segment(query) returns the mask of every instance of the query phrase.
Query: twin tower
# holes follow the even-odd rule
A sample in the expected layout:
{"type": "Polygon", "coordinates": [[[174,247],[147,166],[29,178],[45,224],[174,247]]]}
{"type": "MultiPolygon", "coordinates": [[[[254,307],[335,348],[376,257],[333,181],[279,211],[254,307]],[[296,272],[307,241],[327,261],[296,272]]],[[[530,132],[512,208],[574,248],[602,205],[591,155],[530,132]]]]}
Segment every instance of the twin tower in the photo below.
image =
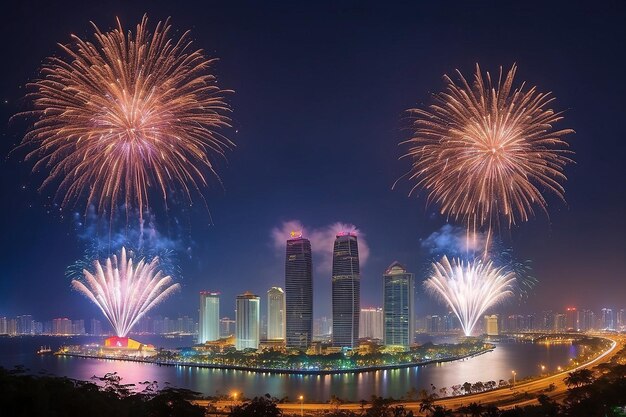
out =
{"type": "MultiPolygon", "coordinates": [[[[333,346],[351,348],[358,346],[359,330],[360,296],[360,277],[358,243],[356,234],[349,232],[342,232],[336,235],[333,250],[332,275],[332,300],[333,346]]],[[[291,238],[287,240],[285,266],[286,337],[286,346],[305,349],[311,344],[313,331],[313,283],[311,242],[300,234],[292,232],[291,238]]]]}

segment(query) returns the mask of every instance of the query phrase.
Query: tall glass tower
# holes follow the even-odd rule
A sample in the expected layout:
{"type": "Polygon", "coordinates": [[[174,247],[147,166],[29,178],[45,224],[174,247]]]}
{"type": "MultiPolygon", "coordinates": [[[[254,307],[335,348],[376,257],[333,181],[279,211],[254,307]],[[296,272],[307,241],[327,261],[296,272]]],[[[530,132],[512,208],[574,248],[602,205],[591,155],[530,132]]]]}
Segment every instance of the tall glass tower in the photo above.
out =
{"type": "Polygon", "coordinates": [[[272,287],[267,293],[267,297],[268,301],[267,306],[267,316],[268,320],[267,329],[267,340],[285,340],[285,295],[283,289],[279,287],[272,287]]]}
{"type": "Polygon", "coordinates": [[[199,322],[198,335],[198,343],[202,344],[208,341],[218,340],[220,338],[219,325],[219,292],[201,291],[200,296],[199,322]]]}
{"type": "Polygon", "coordinates": [[[347,232],[342,232],[336,235],[333,251],[332,278],[332,294],[333,330],[332,334],[333,346],[352,348],[358,346],[360,302],[360,274],[357,235],[353,233],[347,232]]]}
{"type": "Polygon", "coordinates": [[[387,269],[383,276],[383,318],[384,322],[383,341],[384,345],[402,346],[407,348],[414,342],[415,328],[415,284],[414,275],[408,272],[404,266],[397,262],[393,262],[387,269]]]}
{"type": "Polygon", "coordinates": [[[311,344],[313,329],[313,294],[311,245],[309,240],[302,237],[300,233],[292,232],[291,237],[286,243],[285,276],[286,326],[286,346],[305,349],[311,344]]]}
{"type": "Polygon", "coordinates": [[[246,292],[236,297],[236,342],[235,346],[237,350],[250,349],[258,349],[260,336],[260,298],[250,292],[246,292]]]}

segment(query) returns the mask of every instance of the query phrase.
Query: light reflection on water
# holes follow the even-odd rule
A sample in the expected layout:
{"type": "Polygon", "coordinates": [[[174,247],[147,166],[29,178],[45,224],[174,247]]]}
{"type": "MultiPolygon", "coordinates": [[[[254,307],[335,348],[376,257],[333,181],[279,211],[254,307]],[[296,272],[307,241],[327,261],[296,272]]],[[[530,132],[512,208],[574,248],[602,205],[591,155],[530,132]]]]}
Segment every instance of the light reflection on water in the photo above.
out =
{"type": "MultiPolygon", "coordinates": [[[[398,398],[404,395],[412,388],[430,390],[431,383],[438,388],[469,382],[510,379],[512,370],[516,371],[518,380],[540,373],[540,365],[546,366],[546,371],[554,371],[559,366],[564,366],[578,354],[579,348],[574,345],[548,345],[510,342],[498,343],[494,351],[469,359],[420,367],[352,374],[328,375],[281,375],[230,370],[220,370],[182,366],[159,366],[150,364],[109,360],[47,356],[38,356],[33,352],[42,344],[51,344],[54,349],[67,341],[34,337],[30,338],[0,338],[0,364],[8,368],[21,363],[34,372],[46,370],[53,374],[87,381],[93,376],[102,376],[109,372],[117,372],[125,383],[136,383],[144,381],[157,381],[162,388],[167,382],[174,386],[192,389],[205,395],[226,394],[236,391],[243,392],[247,397],[269,393],[274,396],[296,398],[302,394],[307,400],[326,401],[333,395],[352,401],[370,398],[372,394],[398,398]]],[[[145,340],[163,347],[168,342],[170,347],[182,346],[191,341],[180,340],[157,342],[145,340]]],[[[83,338],[78,344],[90,341],[83,338]]]]}

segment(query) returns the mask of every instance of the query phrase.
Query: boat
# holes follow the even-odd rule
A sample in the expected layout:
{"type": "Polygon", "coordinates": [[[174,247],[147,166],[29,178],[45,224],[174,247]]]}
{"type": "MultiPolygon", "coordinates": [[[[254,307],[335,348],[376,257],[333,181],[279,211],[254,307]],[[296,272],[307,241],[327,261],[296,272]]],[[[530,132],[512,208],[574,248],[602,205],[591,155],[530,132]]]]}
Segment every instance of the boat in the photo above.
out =
{"type": "Polygon", "coordinates": [[[52,351],[50,347],[51,346],[40,346],[36,353],[41,355],[51,353],[52,351]]]}

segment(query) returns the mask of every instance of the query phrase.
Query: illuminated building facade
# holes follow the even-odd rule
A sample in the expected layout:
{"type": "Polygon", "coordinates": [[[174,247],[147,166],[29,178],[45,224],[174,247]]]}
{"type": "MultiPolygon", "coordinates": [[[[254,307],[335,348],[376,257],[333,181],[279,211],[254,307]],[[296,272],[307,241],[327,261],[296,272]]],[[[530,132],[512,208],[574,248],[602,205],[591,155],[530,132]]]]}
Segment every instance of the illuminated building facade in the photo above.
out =
{"type": "Polygon", "coordinates": [[[595,329],[595,314],[590,310],[584,309],[579,312],[579,327],[581,331],[587,331],[595,329]]]}
{"type": "Polygon", "coordinates": [[[498,317],[497,315],[489,315],[491,316],[486,316],[484,317],[485,321],[485,328],[487,336],[499,336],[498,317]]]}
{"type": "Polygon", "coordinates": [[[258,349],[260,338],[260,297],[249,292],[247,292],[236,297],[236,339],[235,346],[237,350],[252,349],[258,349]]]}
{"type": "Polygon", "coordinates": [[[603,308],[601,311],[601,328],[604,330],[615,330],[615,319],[612,308],[603,308]]]}
{"type": "Polygon", "coordinates": [[[383,293],[384,327],[383,344],[390,346],[399,346],[408,347],[414,342],[415,328],[415,284],[414,275],[408,272],[404,266],[397,262],[393,262],[387,269],[383,275],[383,293]]]}
{"type": "Polygon", "coordinates": [[[360,310],[359,337],[361,339],[374,339],[383,340],[383,309],[379,307],[374,308],[363,308],[360,310]]]}
{"type": "Polygon", "coordinates": [[[357,235],[350,232],[342,232],[336,235],[333,251],[332,278],[332,309],[333,315],[332,320],[333,324],[332,341],[334,347],[351,348],[358,347],[360,302],[360,273],[357,235]]]}
{"type": "Polygon", "coordinates": [[[267,293],[267,340],[285,340],[285,315],[286,311],[285,306],[285,295],[283,289],[279,287],[272,287],[267,293]]]}
{"type": "Polygon", "coordinates": [[[202,291],[200,295],[199,322],[198,333],[198,343],[203,343],[210,341],[218,340],[220,337],[219,293],[218,292],[202,291]]]}
{"type": "Polygon", "coordinates": [[[565,326],[567,330],[572,330],[576,331],[579,329],[578,318],[578,314],[577,309],[573,307],[570,307],[566,309],[566,326],[565,326]]]}
{"type": "Polygon", "coordinates": [[[285,276],[286,331],[286,343],[287,347],[306,349],[311,343],[313,331],[313,291],[312,268],[312,254],[310,241],[302,237],[300,233],[292,232],[291,238],[286,241],[285,276]]]}

